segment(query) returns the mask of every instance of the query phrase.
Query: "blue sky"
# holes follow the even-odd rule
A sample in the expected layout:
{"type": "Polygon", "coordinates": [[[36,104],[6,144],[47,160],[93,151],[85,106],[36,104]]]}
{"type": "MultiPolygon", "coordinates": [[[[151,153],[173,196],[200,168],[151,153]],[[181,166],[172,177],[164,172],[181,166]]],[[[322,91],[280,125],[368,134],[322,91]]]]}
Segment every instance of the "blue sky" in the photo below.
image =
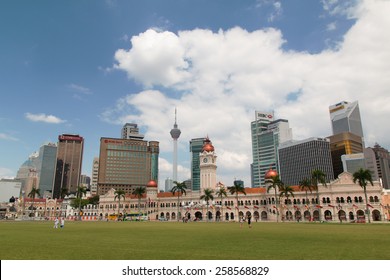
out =
{"type": "Polygon", "coordinates": [[[386,120],[390,114],[389,101],[390,21],[387,16],[390,12],[390,1],[379,0],[345,1],[330,0],[316,1],[311,0],[195,1],[122,1],[0,1],[0,89],[1,99],[0,122],[0,177],[13,177],[22,163],[45,142],[56,142],[59,134],[72,133],[85,137],[83,173],[90,176],[93,157],[99,155],[99,137],[119,137],[122,125],[126,122],[137,122],[148,140],[160,140],[160,186],[164,179],[172,175],[172,155],[173,145],[169,133],[174,121],[174,107],[178,109],[178,124],[182,132],[179,142],[179,180],[189,179],[189,139],[208,135],[213,142],[218,156],[218,179],[229,185],[236,178],[242,178],[249,186],[251,157],[250,136],[250,123],[254,118],[254,111],[275,111],[276,117],[289,119],[294,138],[298,140],[312,136],[325,137],[331,134],[328,107],[342,100],[351,101],[359,100],[367,146],[376,142],[390,149],[389,130],[386,120]]]}

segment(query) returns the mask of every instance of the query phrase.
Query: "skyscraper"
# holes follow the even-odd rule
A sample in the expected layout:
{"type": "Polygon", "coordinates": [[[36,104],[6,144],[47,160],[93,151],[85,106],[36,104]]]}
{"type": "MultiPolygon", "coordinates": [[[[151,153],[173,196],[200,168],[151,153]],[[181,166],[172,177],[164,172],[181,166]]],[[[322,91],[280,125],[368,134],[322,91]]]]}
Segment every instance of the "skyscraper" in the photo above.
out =
{"type": "Polygon", "coordinates": [[[78,188],[80,184],[80,180],[82,165],[84,140],[82,136],[71,134],[63,134],[58,137],[57,154],[57,158],[55,172],[55,176],[52,194],[53,194],[53,198],[60,198],[65,191],[69,193],[76,193],[78,188]]]}
{"type": "Polygon", "coordinates": [[[386,149],[382,147],[377,143],[372,147],[367,148],[367,149],[372,151],[375,156],[376,173],[377,173],[380,180],[384,189],[390,189],[390,155],[387,149],[386,149]]]}
{"type": "Polygon", "coordinates": [[[311,178],[312,170],[321,170],[326,176],[326,182],[334,179],[330,150],[329,140],[320,138],[310,138],[299,141],[291,141],[283,143],[279,147],[279,158],[280,176],[285,185],[299,185],[299,182],[305,178],[311,178]]]}
{"type": "Polygon", "coordinates": [[[348,155],[357,154],[363,153],[363,146],[362,137],[361,137],[349,132],[343,132],[332,136],[328,137],[330,141],[330,146],[332,159],[333,171],[335,178],[344,171],[341,157],[344,155],[348,155]]]}
{"type": "Polygon", "coordinates": [[[158,168],[159,142],[155,141],[148,141],[137,139],[123,139],[102,137],[100,141],[99,169],[98,174],[98,194],[103,195],[112,188],[116,190],[123,190],[128,194],[132,193],[136,187],[146,187],[148,182],[151,180],[158,182],[158,168]]]}
{"type": "Polygon", "coordinates": [[[344,101],[341,102],[330,106],[329,105],[329,109],[333,134],[334,135],[345,132],[349,132],[354,134],[363,138],[364,137],[363,133],[362,124],[359,108],[358,101],[355,101],[351,103],[344,101]]]}
{"type": "Polygon", "coordinates": [[[56,144],[52,143],[48,143],[41,146],[38,157],[37,162],[37,175],[39,179],[39,189],[42,196],[45,192],[51,192],[53,188],[55,169],[56,164],[57,148],[56,144]]]}
{"type": "Polygon", "coordinates": [[[190,140],[191,163],[191,182],[192,190],[195,191],[200,191],[200,162],[199,157],[201,151],[202,151],[204,140],[205,142],[206,138],[195,138],[190,140]]]}
{"type": "Polygon", "coordinates": [[[287,120],[281,119],[273,121],[273,114],[269,113],[263,113],[256,111],[255,120],[251,123],[252,145],[252,152],[253,162],[251,166],[251,175],[252,187],[264,186],[265,182],[265,173],[271,168],[279,171],[278,158],[278,148],[279,144],[288,141],[292,139],[292,133],[287,120]]]}
{"type": "Polygon", "coordinates": [[[180,136],[181,132],[179,128],[178,128],[176,116],[176,107],[175,109],[175,121],[173,129],[171,129],[170,133],[172,138],[173,138],[174,147],[173,156],[173,181],[177,181],[177,141],[180,136]]]}
{"type": "Polygon", "coordinates": [[[342,102],[329,106],[329,110],[333,135],[329,137],[331,149],[333,167],[335,179],[343,172],[343,166],[341,158],[342,155],[349,155],[357,153],[363,153],[364,145],[364,139],[361,118],[359,108],[358,101],[350,103],[343,100],[342,102]]]}
{"type": "Polygon", "coordinates": [[[98,173],[99,165],[99,159],[98,157],[94,157],[92,166],[92,170],[91,187],[91,193],[92,195],[96,195],[97,193],[98,173]]]}

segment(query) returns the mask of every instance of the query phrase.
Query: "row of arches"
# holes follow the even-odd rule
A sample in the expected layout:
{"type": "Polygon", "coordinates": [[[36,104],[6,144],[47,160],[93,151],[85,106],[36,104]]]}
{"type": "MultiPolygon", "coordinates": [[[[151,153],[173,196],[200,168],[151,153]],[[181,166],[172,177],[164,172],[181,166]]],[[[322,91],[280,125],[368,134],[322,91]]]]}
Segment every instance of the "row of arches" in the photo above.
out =
{"type": "MultiPolygon", "coordinates": [[[[195,211],[194,213],[186,212],[183,217],[181,212],[179,212],[179,219],[185,218],[185,219],[198,221],[207,219],[211,221],[231,221],[235,220],[235,212],[226,212],[222,214],[220,211],[213,212],[209,210],[207,214],[205,214],[200,211],[195,211]]],[[[355,212],[351,211],[347,212],[343,210],[338,210],[333,213],[329,210],[325,210],[323,214],[325,221],[332,221],[336,220],[343,221],[350,221],[363,222],[366,218],[365,212],[359,209],[355,212]]],[[[293,211],[288,210],[281,213],[281,219],[288,221],[319,221],[319,211],[317,210],[312,211],[307,210],[303,212],[299,211],[301,210],[293,211]]],[[[244,215],[245,217],[252,216],[254,221],[267,221],[274,220],[277,214],[276,210],[270,210],[269,212],[264,210],[265,211],[248,211],[246,212],[240,211],[238,215],[241,219],[244,215]]],[[[159,215],[156,215],[156,219],[162,218],[166,220],[177,220],[176,212],[160,212],[159,215]]],[[[371,213],[372,221],[381,221],[381,212],[375,209],[371,213]]]]}

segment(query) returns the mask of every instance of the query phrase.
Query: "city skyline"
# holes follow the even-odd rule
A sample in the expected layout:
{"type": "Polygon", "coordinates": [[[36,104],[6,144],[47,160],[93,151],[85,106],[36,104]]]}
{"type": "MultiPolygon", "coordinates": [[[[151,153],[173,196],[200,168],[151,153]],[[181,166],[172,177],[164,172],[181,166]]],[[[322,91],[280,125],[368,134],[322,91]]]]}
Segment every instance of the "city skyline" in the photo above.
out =
{"type": "Polygon", "coordinates": [[[159,183],[160,189],[167,177],[172,177],[172,139],[169,133],[176,106],[180,114],[180,127],[183,133],[178,140],[178,180],[183,181],[190,178],[191,157],[189,151],[189,141],[194,138],[209,136],[217,150],[219,163],[217,179],[230,186],[235,178],[242,179],[248,187],[250,181],[251,147],[250,126],[255,111],[275,111],[275,119],[288,119],[295,139],[299,140],[311,137],[327,137],[332,134],[328,106],[343,101],[359,101],[366,146],[373,146],[376,142],[385,148],[390,149],[389,129],[386,122],[390,113],[388,91],[390,87],[389,75],[390,39],[386,32],[390,26],[390,3],[386,1],[278,1],[264,0],[236,2],[216,1],[171,1],[130,2],[110,1],[53,3],[49,1],[38,4],[25,1],[23,5],[11,2],[0,3],[0,29],[3,35],[0,41],[3,50],[0,54],[0,90],[3,99],[0,117],[0,177],[13,177],[25,160],[45,142],[55,142],[58,135],[66,133],[82,135],[85,139],[82,174],[91,175],[94,156],[98,156],[100,137],[120,137],[121,127],[126,123],[137,123],[146,140],[160,141],[159,183]]]}

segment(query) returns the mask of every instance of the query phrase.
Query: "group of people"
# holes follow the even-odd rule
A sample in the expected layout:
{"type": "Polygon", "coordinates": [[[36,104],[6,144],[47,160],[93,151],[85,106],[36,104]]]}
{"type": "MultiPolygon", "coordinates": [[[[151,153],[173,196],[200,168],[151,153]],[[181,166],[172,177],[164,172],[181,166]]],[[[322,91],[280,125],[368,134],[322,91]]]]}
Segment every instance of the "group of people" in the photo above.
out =
{"type": "MultiPolygon", "coordinates": [[[[253,227],[251,225],[251,216],[249,215],[248,214],[247,219],[248,226],[249,228],[253,227]]],[[[240,226],[242,229],[243,224],[245,221],[245,217],[243,216],[241,217],[240,218],[240,226]]]]}
{"type": "Polygon", "coordinates": [[[57,216],[54,221],[54,228],[58,228],[58,227],[60,223],[60,228],[64,228],[65,221],[64,217],[61,217],[60,221],[57,216]]]}

